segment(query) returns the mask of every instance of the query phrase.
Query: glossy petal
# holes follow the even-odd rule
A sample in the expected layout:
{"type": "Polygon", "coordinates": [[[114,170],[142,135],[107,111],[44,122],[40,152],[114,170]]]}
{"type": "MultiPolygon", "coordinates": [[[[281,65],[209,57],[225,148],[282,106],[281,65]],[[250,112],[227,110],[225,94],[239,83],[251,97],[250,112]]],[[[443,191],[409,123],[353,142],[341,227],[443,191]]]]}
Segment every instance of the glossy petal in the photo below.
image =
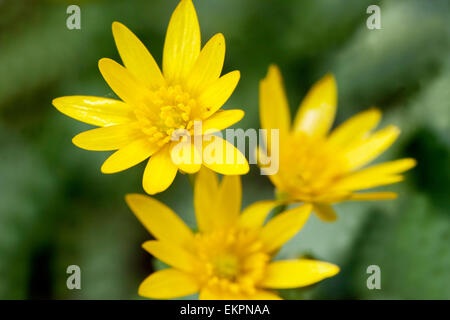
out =
{"type": "Polygon", "coordinates": [[[202,126],[202,131],[211,134],[215,132],[220,131],[236,123],[241,120],[244,116],[244,111],[237,109],[231,110],[220,110],[215,113],[207,119],[203,121],[202,126]]]}
{"type": "Polygon", "coordinates": [[[328,191],[315,196],[307,200],[305,198],[304,201],[306,201],[318,203],[334,203],[343,201],[348,200],[351,195],[350,191],[330,190],[329,190],[328,191]]]}
{"type": "Polygon", "coordinates": [[[145,105],[148,100],[149,92],[147,88],[142,84],[125,68],[113,60],[106,58],[104,58],[99,61],[99,68],[102,75],[112,90],[125,102],[133,107],[145,105]]]}
{"type": "Polygon", "coordinates": [[[252,204],[245,209],[243,211],[239,219],[239,226],[251,229],[255,229],[261,227],[264,223],[271,210],[275,208],[279,204],[275,201],[265,200],[267,201],[260,201],[252,204]]]}
{"type": "Polygon", "coordinates": [[[350,200],[356,201],[377,200],[386,200],[395,199],[399,196],[396,193],[392,192],[375,192],[371,193],[367,192],[368,193],[356,193],[352,194],[350,200]]]}
{"type": "Polygon", "coordinates": [[[260,235],[261,239],[265,245],[267,251],[270,252],[274,251],[283,245],[297,233],[301,229],[308,219],[312,209],[312,205],[307,204],[288,210],[271,219],[263,228],[260,235]]]}
{"type": "Polygon", "coordinates": [[[240,76],[240,71],[233,71],[226,74],[215,81],[206,88],[201,94],[198,99],[199,104],[201,105],[204,110],[199,116],[203,119],[207,119],[208,118],[224,105],[224,104],[229,98],[238,84],[240,76]]]}
{"type": "Polygon", "coordinates": [[[194,240],[194,235],[187,225],[168,207],[157,200],[147,196],[139,194],[128,194],[125,198],[128,205],[143,225],[156,239],[185,248],[191,245],[194,240]]]}
{"type": "Polygon", "coordinates": [[[193,174],[199,171],[201,167],[202,160],[200,151],[196,148],[194,143],[189,140],[185,140],[183,136],[181,141],[172,144],[171,155],[172,162],[183,172],[193,174]]]}
{"type": "Polygon", "coordinates": [[[112,99],[88,96],[66,96],[57,98],[52,101],[53,105],[62,113],[77,120],[97,126],[106,126],[126,123],[132,121],[135,117],[132,108],[128,105],[121,101],[112,99]]]}
{"type": "Polygon", "coordinates": [[[293,260],[277,261],[270,263],[267,269],[266,274],[261,284],[263,287],[270,288],[277,288],[281,289],[294,288],[306,286],[316,283],[324,279],[336,275],[339,271],[339,267],[329,263],[306,259],[302,259],[298,260],[293,260]]]}
{"type": "Polygon", "coordinates": [[[239,150],[227,141],[217,136],[209,136],[208,138],[204,138],[203,145],[203,163],[205,166],[218,173],[226,175],[239,175],[246,174],[249,170],[249,166],[246,158],[239,150]]]}
{"type": "Polygon", "coordinates": [[[281,74],[277,66],[271,65],[269,68],[267,75],[260,83],[259,90],[259,106],[261,126],[262,128],[267,130],[267,143],[269,150],[271,145],[270,138],[270,130],[275,129],[279,130],[280,141],[284,141],[290,130],[290,112],[288,102],[286,97],[281,74]]]}
{"type": "Polygon", "coordinates": [[[213,291],[208,288],[202,288],[200,291],[199,296],[199,300],[220,300],[219,295],[213,291]]]}
{"type": "MultiPolygon", "coordinates": [[[[255,151],[258,165],[261,169],[261,171],[263,171],[267,170],[269,174],[267,176],[277,189],[284,189],[283,185],[283,181],[277,173],[274,174],[270,174],[273,169],[271,169],[271,165],[274,168],[278,167],[276,161],[279,161],[278,156],[274,156],[270,159],[271,152],[266,152],[267,149],[264,149],[259,146],[258,146],[255,151]]],[[[279,164],[278,162],[278,166],[279,168],[279,164]]]]}
{"type": "Polygon", "coordinates": [[[410,169],[416,166],[417,162],[414,158],[404,158],[397,160],[391,161],[378,164],[362,170],[357,173],[362,174],[385,175],[392,174],[396,174],[401,173],[410,169]]]}
{"type": "Polygon", "coordinates": [[[203,167],[198,173],[195,180],[194,195],[194,203],[197,225],[199,230],[203,232],[207,231],[212,230],[213,226],[213,222],[211,218],[211,208],[214,208],[216,200],[218,196],[219,188],[217,175],[209,169],[203,167]]]}
{"type": "Polygon", "coordinates": [[[124,25],[118,22],[114,22],[112,26],[113,34],[119,53],[125,66],[133,75],[137,79],[143,84],[151,89],[155,89],[165,84],[165,81],[159,68],[153,57],[140,40],[124,25]]]}
{"type": "Polygon", "coordinates": [[[328,139],[328,142],[336,146],[346,147],[351,143],[360,141],[360,139],[366,136],[372,129],[376,127],[380,120],[382,115],[380,110],[374,108],[362,112],[352,117],[333,130],[328,139]]]}
{"type": "Polygon", "coordinates": [[[276,294],[272,292],[265,290],[259,290],[254,294],[249,296],[248,299],[251,300],[282,300],[282,298],[276,294]]]}
{"type": "Polygon", "coordinates": [[[177,269],[188,272],[192,272],[195,268],[196,264],[196,259],[193,255],[183,248],[179,246],[163,241],[155,241],[154,240],[145,242],[142,246],[144,249],[156,258],[169,265],[177,269]]]}
{"type": "Polygon", "coordinates": [[[199,300],[282,300],[279,296],[269,291],[263,290],[257,290],[254,294],[250,295],[244,294],[234,294],[227,292],[220,292],[216,290],[212,290],[206,287],[200,290],[199,300]]]}
{"type": "Polygon", "coordinates": [[[146,137],[136,140],[112,154],[103,164],[100,170],[104,173],[114,173],[122,171],[127,169],[138,164],[143,161],[149,157],[159,149],[159,147],[150,143],[146,137]]]}
{"type": "Polygon", "coordinates": [[[199,296],[199,300],[243,300],[246,298],[242,295],[232,295],[229,293],[220,292],[217,290],[213,290],[210,288],[206,287],[201,289],[199,296]]]}
{"type": "Polygon", "coordinates": [[[387,127],[376,132],[360,143],[354,146],[347,151],[345,155],[347,159],[349,168],[354,170],[368,163],[378,156],[382,153],[394,143],[401,131],[396,127],[391,125],[387,127]]]}
{"type": "Polygon", "coordinates": [[[242,197],[242,189],[240,177],[236,175],[232,176],[226,176],[223,177],[219,187],[218,197],[217,198],[214,209],[211,213],[214,224],[218,227],[223,228],[229,226],[233,226],[236,222],[240,213],[242,197]]]}
{"type": "Polygon", "coordinates": [[[402,176],[398,174],[410,169],[416,165],[416,160],[409,158],[402,159],[378,164],[362,170],[352,173],[336,182],[333,188],[335,189],[348,190],[357,190],[370,188],[395,183],[403,180],[402,176]]]}
{"type": "Polygon", "coordinates": [[[339,188],[348,190],[353,191],[367,189],[376,187],[381,186],[393,184],[403,181],[404,177],[401,175],[390,175],[386,176],[374,176],[370,178],[370,180],[353,179],[353,176],[349,176],[349,179],[345,178],[340,182],[338,182],[334,188],[339,188]]]}
{"type": "Polygon", "coordinates": [[[333,123],[336,111],[337,103],[337,87],[335,79],[333,75],[327,74],[312,87],[302,102],[300,106],[294,121],[294,131],[302,131],[312,136],[316,135],[320,136],[324,136],[327,134],[333,123]]]}
{"type": "Polygon", "coordinates": [[[172,183],[175,178],[176,174],[178,170],[177,166],[172,162],[170,151],[170,145],[169,143],[150,158],[145,169],[143,179],[143,187],[146,192],[151,195],[161,192],[167,189],[172,183]]]}
{"type": "Polygon", "coordinates": [[[209,40],[201,51],[199,56],[188,76],[187,81],[187,86],[191,92],[200,92],[219,78],[222,71],[225,55],[225,40],[223,34],[217,34],[209,40]]]}
{"type": "Polygon", "coordinates": [[[130,124],[123,124],[121,125],[116,125],[89,130],[81,133],[75,136],[72,141],[77,147],[88,150],[99,151],[103,151],[116,150],[125,147],[134,141],[142,137],[143,135],[142,131],[130,124]]]}
{"type": "Polygon", "coordinates": [[[165,270],[158,271],[152,274],[143,281],[140,286],[138,291],[139,295],[149,298],[160,299],[168,299],[186,296],[198,292],[199,286],[195,279],[186,273],[173,269],[163,269],[165,270]]]}
{"type": "Polygon", "coordinates": [[[174,11],[170,20],[166,35],[163,54],[163,69],[164,75],[169,82],[176,82],[185,79],[191,70],[199,55],[201,46],[200,29],[196,12],[193,4],[191,0],[182,0],[174,11]]]}

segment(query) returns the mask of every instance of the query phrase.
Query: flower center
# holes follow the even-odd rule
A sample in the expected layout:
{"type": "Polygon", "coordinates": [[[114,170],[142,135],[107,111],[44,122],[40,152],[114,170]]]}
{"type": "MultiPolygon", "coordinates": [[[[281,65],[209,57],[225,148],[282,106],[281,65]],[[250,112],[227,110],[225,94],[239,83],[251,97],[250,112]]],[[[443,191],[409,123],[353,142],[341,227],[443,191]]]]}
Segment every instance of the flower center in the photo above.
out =
{"type": "Polygon", "coordinates": [[[170,141],[173,133],[177,130],[185,129],[189,130],[193,124],[192,114],[197,105],[196,100],[191,97],[190,94],[182,90],[181,85],[162,87],[156,91],[151,92],[147,101],[135,109],[135,114],[141,129],[149,138],[150,141],[161,146],[170,141]]]}
{"type": "Polygon", "coordinates": [[[232,280],[236,278],[240,270],[239,262],[238,258],[234,255],[225,253],[226,254],[219,255],[214,259],[213,263],[214,269],[214,273],[221,278],[224,278],[232,280]]]}
{"type": "Polygon", "coordinates": [[[265,269],[270,257],[263,249],[262,242],[258,239],[257,235],[249,230],[235,229],[233,228],[220,230],[205,234],[197,234],[196,239],[196,253],[199,259],[200,265],[198,272],[198,276],[202,284],[212,290],[235,293],[246,293],[250,294],[254,293],[257,285],[264,275],[265,269]]]}
{"type": "Polygon", "coordinates": [[[312,137],[300,132],[291,136],[290,140],[280,152],[280,169],[279,173],[282,180],[289,190],[284,190],[297,192],[302,194],[315,195],[328,186],[345,172],[345,162],[340,152],[328,144],[324,138],[316,137],[312,137]]]}

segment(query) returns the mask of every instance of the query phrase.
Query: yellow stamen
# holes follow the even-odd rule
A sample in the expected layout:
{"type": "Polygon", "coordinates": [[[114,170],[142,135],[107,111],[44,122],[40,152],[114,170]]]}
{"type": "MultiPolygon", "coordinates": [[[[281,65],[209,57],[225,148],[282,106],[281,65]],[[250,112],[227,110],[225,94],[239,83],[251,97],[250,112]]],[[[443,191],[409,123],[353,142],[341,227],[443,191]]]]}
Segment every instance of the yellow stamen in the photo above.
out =
{"type": "Polygon", "coordinates": [[[280,155],[280,169],[279,173],[282,178],[287,190],[281,190],[289,193],[293,190],[300,193],[314,195],[321,192],[325,188],[332,184],[338,178],[346,173],[346,168],[345,161],[338,150],[327,144],[325,139],[317,137],[311,137],[301,132],[298,132],[290,137],[289,147],[281,150],[280,155]]]}
{"type": "Polygon", "coordinates": [[[221,229],[208,234],[196,234],[196,253],[199,258],[200,263],[200,267],[198,271],[198,276],[202,283],[212,289],[232,293],[243,293],[250,294],[254,293],[259,281],[263,278],[265,269],[270,258],[268,254],[263,251],[263,247],[256,234],[250,230],[234,229],[221,229]]]}
{"type": "Polygon", "coordinates": [[[190,94],[183,90],[180,85],[162,87],[158,90],[150,94],[147,102],[141,106],[136,108],[135,113],[143,132],[148,136],[150,141],[159,145],[163,145],[169,141],[173,133],[178,129],[185,129],[189,130],[192,126],[193,121],[191,117],[192,110],[196,108],[197,104],[196,100],[191,97],[190,94]]]}

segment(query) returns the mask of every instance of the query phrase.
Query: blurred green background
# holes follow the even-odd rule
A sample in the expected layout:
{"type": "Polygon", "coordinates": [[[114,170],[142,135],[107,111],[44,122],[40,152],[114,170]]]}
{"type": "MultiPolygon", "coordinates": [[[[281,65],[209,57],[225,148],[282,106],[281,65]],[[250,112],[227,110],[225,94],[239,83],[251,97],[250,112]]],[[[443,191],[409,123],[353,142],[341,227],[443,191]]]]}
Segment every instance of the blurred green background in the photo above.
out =
{"type": "MultiPolygon", "coordinates": [[[[309,87],[327,72],[334,72],[339,88],[339,106],[336,124],[375,104],[384,111],[383,124],[392,123],[402,128],[402,136],[380,160],[392,159],[406,156],[418,159],[418,166],[408,174],[405,182],[382,189],[400,192],[399,200],[379,202],[355,202],[338,205],[339,221],[333,224],[325,224],[312,217],[302,231],[279,253],[279,257],[297,257],[306,255],[336,263],[343,268],[339,275],[312,287],[281,292],[286,299],[450,299],[450,185],[450,4],[448,0],[346,0],[271,0],[195,0],[204,44],[214,33],[221,32],[226,36],[227,52],[224,72],[237,69],[242,73],[241,82],[224,108],[239,107],[246,111],[246,116],[237,126],[245,128],[258,127],[258,82],[265,74],[270,62],[281,66],[293,113],[309,87]],[[368,30],[366,8],[372,4],[380,4],[382,30],[368,30]],[[368,265],[379,265],[381,269],[381,290],[369,290],[366,286],[368,265]]],[[[74,135],[91,127],[58,113],[51,105],[51,99],[60,96],[77,94],[115,97],[98,72],[97,62],[102,56],[120,60],[112,38],[111,23],[117,20],[132,28],[160,63],[166,26],[178,0],[122,0],[74,1],[0,0],[0,299],[135,299],[140,282],[158,265],[139,245],[150,237],[125,204],[123,197],[128,192],[142,192],[141,180],[144,164],[115,175],[101,175],[100,167],[108,153],[86,151],[76,148],[70,141],[74,135]],[[66,9],[69,4],[79,4],[81,8],[81,30],[68,30],[66,9]],[[73,263],[81,267],[81,290],[68,290],[66,268],[73,263]]],[[[159,197],[194,227],[192,193],[186,176],[179,174],[173,186],[159,197]]],[[[257,200],[272,198],[273,188],[254,166],[243,180],[245,205],[257,200]]]]}

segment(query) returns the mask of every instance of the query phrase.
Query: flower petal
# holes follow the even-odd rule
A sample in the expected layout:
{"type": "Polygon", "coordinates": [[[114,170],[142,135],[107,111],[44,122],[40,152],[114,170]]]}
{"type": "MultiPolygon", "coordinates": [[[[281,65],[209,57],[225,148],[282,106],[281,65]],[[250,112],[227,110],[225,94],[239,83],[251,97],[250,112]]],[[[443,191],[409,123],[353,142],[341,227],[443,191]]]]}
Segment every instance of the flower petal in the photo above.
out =
{"type": "Polygon", "coordinates": [[[332,222],[337,220],[337,216],[335,211],[334,210],[331,205],[322,203],[314,203],[313,206],[313,210],[320,219],[325,222],[332,222]]]}
{"type": "Polygon", "coordinates": [[[149,298],[160,299],[168,299],[187,296],[188,295],[193,294],[199,291],[199,286],[193,277],[186,273],[175,269],[163,269],[165,270],[158,271],[152,274],[143,281],[140,286],[138,292],[139,295],[149,298]]]}
{"type": "Polygon", "coordinates": [[[371,200],[386,200],[395,199],[399,196],[396,193],[392,192],[375,192],[371,193],[367,192],[369,193],[356,193],[352,194],[350,200],[354,201],[371,200]]]}
{"type": "Polygon", "coordinates": [[[266,200],[264,201],[260,201],[252,204],[245,209],[242,213],[239,218],[239,226],[244,228],[255,229],[261,227],[264,223],[266,219],[269,214],[278,204],[276,201],[266,200]]]}
{"type": "Polygon", "coordinates": [[[375,165],[357,172],[359,174],[370,174],[379,175],[396,174],[401,173],[410,169],[416,166],[417,162],[414,158],[404,158],[397,160],[386,162],[375,165]]]}
{"type": "Polygon", "coordinates": [[[261,286],[268,288],[277,288],[281,289],[294,288],[306,286],[316,283],[324,279],[336,275],[339,271],[339,267],[330,263],[306,259],[302,259],[298,260],[292,260],[276,261],[269,264],[267,268],[266,274],[261,284],[261,286]]]}
{"type": "Polygon", "coordinates": [[[363,137],[369,133],[372,129],[376,127],[380,120],[382,115],[380,110],[374,108],[361,112],[347,120],[332,131],[328,139],[328,142],[336,146],[340,146],[345,147],[355,141],[359,141],[363,137]]]}
{"type": "Polygon", "coordinates": [[[124,25],[118,22],[114,22],[112,26],[113,34],[119,53],[125,66],[133,75],[137,79],[143,84],[152,89],[154,89],[164,85],[165,81],[159,67],[150,53],[139,39],[124,25]]]}
{"type": "Polygon", "coordinates": [[[206,287],[201,289],[199,295],[199,300],[220,300],[218,293],[206,287]]]}
{"type": "Polygon", "coordinates": [[[132,121],[135,117],[132,108],[128,105],[121,101],[112,99],[88,96],[66,96],[57,98],[52,101],[53,105],[62,113],[77,120],[97,126],[106,126],[126,123],[132,121]]]}
{"type": "Polygon", "coordinates": [[[143,187],[146,192],[151,195],[161,192],[167,189],[172,183],[175,178],[176,174],[178,170],[176,165],[172,162],[170,150],[170,144],[168,144],[160,150],[151,157],[148,162],[144,172],[143,181],[143,187]]]}
{"type": "Polygon", "coordinates": [[[257,159],[257,163],[261,170],[261,172],[266,172],[267,176],[275,187],[281,190],[286,189],[284,185],[283,186],[283,181],[280,177],[278,173],[272,174],[273,168],[270,167],[272,166],[278,169],[279,165],[279,160],[279,156],[275,155],[275,151],[273,157],[268,157],[273,154],[265,149],[258,146],[255,150],[255,158],[257,159]]]}
{"type": "Polygon", "coordinates": [[[194,240],[194,235],[187,225],[167,206],[155,199],[141,194],[127,194],[125,199],[129,207],[148,231],[158,240],[185,248],[192,244],[194,240]]]}
{"type": "Polygon", "coordinates": [[[345,178],[342,179],[342,183],[347,184],[357,184],[357,180],[365,180],[366,184],[368,180],[373,180],[371,179],[379,180],[380,177],[384,177],[401,173],[410,169],[414,167],[417,163],[415,159],[409,158],[405,158],[397,160],[381,163],[358,171],[351,174],[345,178]]]}
{"type": "Polygon", "coordinates": [[[248,299],[251,300],[282,300],[282,298],[276,294],[272,292],[265,290],[259,290],[254,294],[249,296],[248,299]]]}
{"type": "Polygon", "coordinates": [[[199,115],[202,119],[208,118],[213,114],[221,107],[222,107],[231,95],[235,89],[239,81],[240,77],[240,71],[233,71],[224,75],[205,88],[198,98],[199,105],[205,110],[199,115]]]}
{"type": "Polygon", "coordinates": [[[310,194],[299,191],[294,190],[290,190],[290,192],[286,201],[291,202],[295,200],[297,202],[320,203],[332,203],[341,202],[349,199],[351,195],[351,191],[335,190],[330,188],[328,189],[324,189],[321,193],[315,194],[310,194]]]}
{"type": "Polygon", "coordinates": [[[146,137],[145,137],[138,140],[136,140],[112,154],[103,164],[101,168],[101,171],[106,174],[119,172],[125,170],[138,164],[143,161],[149,157],[159,149],[159,146],[153,145],[150,143],[146,137]]]}
{"type": "Polygon", "coordinates": [[[200,52],[201,43],[199,22],[197,16],[194,6],[191,0],[182,0],[174,11],[170,20],[166,35],[163,54],[163,68],[164,76],[171,82],[185,79],[192,68],[200,52]]]}
{"type": "Polygon", "coordinates": [[[102,75],[112,90],[125,102],[133,107],[146,105],[145,101],[148,101],[148,97],[150,93],[146,87],[142,84],[125,68],[113,60],[106,58],[102,58],[99,62],[99,68],[102,75]]]}
{"type": "Polygon", "coordinates": [[[335,186],[332,187],[336,190],[338,189],[343,190],[350,190],[350,191],[367,189],[376,187],[386,185],[397,183],[403,181],[404,177],[401,175],[389,175],[373,176],[375,175],[368,176],[364,176],[364,179],[359,179],[358,177],[363,177],[363,175],[355,176],[351,175],[337,182],[335,186]]]}
{"type": "Polygon", "coordinates": [[[294,131],[301,131],[306,133],[309,135],[325,136],[328,132],[332,125],[335,117],[337,102],[337,87],[335,79],[332,74],[327,74],[311,88],[302,102],[296,115],[294,122],[294,131]]]}
{"type": "Polygon", "coordinates": [[[231,293],[227,292],[223,292],[216,289],[212,289],[207,287],[205,287],[200,290],[199,299],[200,300],[244,300],[245,298],[246,297],[241,294],[237,294],[233,295],[231,293]]]}
{"type": "Polygon", "coordinates": [[[153,241],[146,241],[142,246],[144,249],[156,258],[169,265],[177,269],[188,272],[195,270],[196,262],[195,257],[186,250],[176,245],[163,241],[153,241]]]}
{"type": "Polygon", "coordinates": [[[279,296],[271,292],[264,290],[258,290],[253,294],[251,295],[240,293],[221,292],[217,290],[213,290],[207,287],[201,289],[199,297],[199,300],[282,300],[279,296]]]}
{"type": "Polygon", "coordinates": [[[237,148],[227,141],[217,136],[212,135],[203,139],[203,163],[205,166],[218,173],[226,175],[237,175],[246,174],[249,170],[249,166],[246,158],[237,148]]]}
{"type": "Polygon", "coordinates": [[[218,79],[222,71],[225,55],[225,40],[223,34],[220,33],[213,36],[206,44],[201,51],[198,58],[189,74],[187,81],[187,86],[191,92],[197,93],[201,91],[218,79]]]}
{"type": "Polygon", "coordinates": [[[217,175],[209,169],[202,168],[196,178],[194,190],[194,201],[198,230],[205,232],[214,230],[216,228],[223,228],[229,226],[233,226],[236,222],[239,216],[242,198],[242,190],[240,176],[224,176],[220,184],[218,182],[217,175]]]}
{"type": "Polygon", "coordinates": [[[372,166],[368,168],[357,171],[346,176],[337,181],[333,187],[333,189],[348,190],[358,190],[376,187],[378,186],[395,183],[403,180],[402,176],[398,174],[410,169],[416,165],[416,161],[410,157],[398,160],[386,162],[372,166]]]}
{"type": "Polygon", "coordinates": [[[280,141],[284,141],[290,130],[290,112],[288,102],[286,97],[281,74],[277,66],[271,65],[269,68],[267,75],[264,79],[260,81],[259,90],[259,106],[261,126],[262,128],[267,130],[267,144],[269,151],[271,146],[270,137],[271,137],[270,130],[275,129],[279,129],[279,135],[280,141]]]}
{"type": "Polygon", "coordinates": [[[202,129],[203,133],[207,132],[209,134],[225,129],[241,120],[245,114],[243,110],[237,109],[231,110],[220,110],[215,113],[210,117],[202,122],[202,129]]]}
{"type": "Polygon", "coordinates": [[[115,125],[93,129],[81,133],[75,136],[72,141],[77,147],[88,150],[99,151],[103,151],[116,150],[124,147],[143,136],[142,131],[135,127],[129,124],[123,124],[121,125],[115,125]]]}
{"type": "Polygon", "coordinates": [[[194,203],[197,225],[198,229],[203,232],[207,231],[212,230],[213,226],[213,222],[210,215],[211,211],[215,204],[218,194],[219,187],[217,175],[212,171],[204,167],[200,169],[200,170],[196,176],[194,190],[194,203]]]}
{"type": "Polygon", "coordinates": [[[376,132],[360,143],[351,147],[350,149],[346,151],[345,156],[347,159],[349,168],[354,170],[368,163],[378,156],[382,153],[393,144],[399,135],[401,131],[395,126],[391,125],[387,127],[376,132]]]}
{"type": "Polygon", "coordinates": [[[201,167],[201,155],[195,146],[191,141],[186,139],[186,136],[183,136],[179,142],[173,142],[171,150],[171,158],[173,163],[182,171],[186,173],[193,174],[199,171],[201,167]]]}
{"type": "Polygon", "coordinates": [[[301,229],[308,219],[312,209],[311,204],[306,204],[286,211],[274,217],[262,228],[260,237],[264,244],[267,251],[271,252],[279,248],[296,234],[301,229]]]}
{"type": "Polygon", "coordinates": [[[219,188],[218,196],[215,205],[214,210],[211,212],[213,221],[216,226],[221,228],[234,225],[238,219],[241,208],[242,194],[242,189],[240,176],[236,175],[228,175],[223,177],[221,182],[219,188]]]}

